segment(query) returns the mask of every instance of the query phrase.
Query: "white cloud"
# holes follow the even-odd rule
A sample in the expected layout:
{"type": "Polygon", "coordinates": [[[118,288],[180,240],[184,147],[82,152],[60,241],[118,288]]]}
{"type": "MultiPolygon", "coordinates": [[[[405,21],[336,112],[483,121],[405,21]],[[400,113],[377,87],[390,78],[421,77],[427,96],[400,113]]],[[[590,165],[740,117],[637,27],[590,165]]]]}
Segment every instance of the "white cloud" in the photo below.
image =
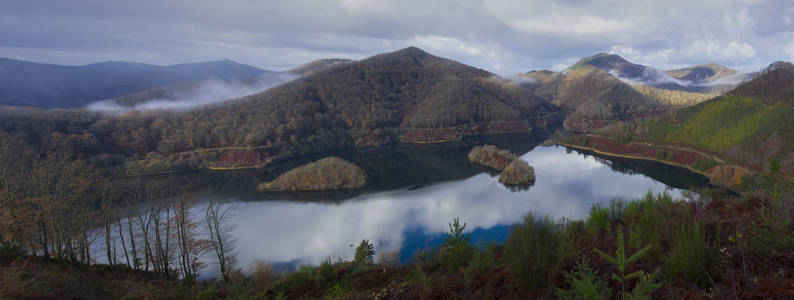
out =
{"type": "Polygon", "coordinates": [[[789,56],[785,49],[785,33],[794,33],[792,26],[794,1],[728,1],[700,0],[638,1],[611,0],[591,1],[490,0],[477,1],[427,0],[378,1],[356,0],[319,1],[307,0],[237,1],[223,4],[213,0],[175,1],[140,0],[136,1],[63,0],[54,5],[45,5],[38,1],[6,0],[0,14],[0,49],[18,49],[3,52],[4,56],[35,61],[81,64],[105,60],[132,60],[162,64],[226,58],[266,68],[283,70],[325,56],[338,56],[357,59],[414,44],[436,54],[502,73],[514,73],[533,69],[552,68],[571,57],[579,58],[610,49],[614,45],[621,45],[648,64],[666,66],[702,63],[709,60],[736,65],[756,65],[789,56]]]}
{"type": "Polygon", "coordinates": [[[790,56],[788,57],[789,61],[790,61],[794,62],[794,40],[793,40],[789,42],[788,42],[785,48],[786,49],[786,53],[790,56]]]}
{"type": "Polygon", "coordinates": [[[533,18],[521,19],[509,22],[509,25],[523,32],[556,35],[587,35],[594,34],[625,33],[634,30],[637,25],[628,20],[610,19],[606,19],[595,16],[572,16],[550,15],[544,18],[533,18]]]}

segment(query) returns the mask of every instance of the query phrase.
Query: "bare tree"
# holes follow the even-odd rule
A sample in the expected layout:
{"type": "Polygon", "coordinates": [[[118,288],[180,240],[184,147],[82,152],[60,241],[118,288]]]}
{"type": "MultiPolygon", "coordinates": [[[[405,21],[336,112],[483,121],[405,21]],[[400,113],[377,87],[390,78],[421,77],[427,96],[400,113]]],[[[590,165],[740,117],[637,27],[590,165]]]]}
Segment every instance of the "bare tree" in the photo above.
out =
{"type": "Polygon", "coordinates": [[[208,204],[207,208],[205,212],[208,234],[210,238],[210,245],[216,257],[220,272],[224,281],[229,282],[229,274],[233,267],[236,261],[233,244],[234,240],[231,234],[232,227],[227,223],[231,216],[230,207],[220,202],[215,199],[211,199],[208,204]]]}

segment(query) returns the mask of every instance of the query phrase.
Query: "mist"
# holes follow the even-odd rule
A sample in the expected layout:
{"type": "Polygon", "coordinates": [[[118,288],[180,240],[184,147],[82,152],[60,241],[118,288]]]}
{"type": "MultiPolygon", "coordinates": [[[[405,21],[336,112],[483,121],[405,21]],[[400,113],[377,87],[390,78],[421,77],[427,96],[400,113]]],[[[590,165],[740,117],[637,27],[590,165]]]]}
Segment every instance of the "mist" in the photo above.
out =
{"type": "Polygon", "coordinates": [[[618,70],[616,69],[609,70],[609,73],[627,83],[633,85],[638,84],[651,86],[671,83],[686,87],[707,87],[720,86],[737,85],[751,78],[753,73],[745,71],[740,71],[739,73],[719,78],[709,81],[705,81],[701,80],[697,81],[678,79],[663,71],[653,68],[647,67],[641,76],[637,77],[627,77],[618,70]]]}
{"type": "Polygon", "coordinates": [[[119,114],[133,110],[156,110],[185,111],[238,98],[265,91],[275,86],[294,80],[301,76],[288,72],[279,72],[262,75],[254,79],[244,80],[225,80],[215,79],[186,84],[162,87],[168,95],[166,97],[146,99],[142,95],[143,100],[128,100],[123,102],[119,101],[122,97],[116,99],[104,100],[89,104],[85,108],[92,111],[119,114]]]}

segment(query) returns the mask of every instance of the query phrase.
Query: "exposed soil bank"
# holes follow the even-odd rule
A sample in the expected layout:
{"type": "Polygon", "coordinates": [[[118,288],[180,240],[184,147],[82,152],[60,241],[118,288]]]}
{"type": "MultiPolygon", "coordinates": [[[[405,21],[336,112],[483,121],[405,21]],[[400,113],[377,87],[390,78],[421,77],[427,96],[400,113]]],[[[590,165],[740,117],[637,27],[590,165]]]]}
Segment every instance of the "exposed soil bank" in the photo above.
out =
{"type": "Polygon", "coordinates": [[[604,137],[592,135],[576,135],[556,141],[556,144],[576,149],[591,151],[601,155],[634,159],[649,160],[684,168],[709,178],[712,184],[729,188],[733,188],[742,183],[742,177],[749,172],[749,169],[740,166],[725,164],[723,160],[715,156],[697,150],[665,145],[657,145],[648,143],[622,142],[604,137]]]}

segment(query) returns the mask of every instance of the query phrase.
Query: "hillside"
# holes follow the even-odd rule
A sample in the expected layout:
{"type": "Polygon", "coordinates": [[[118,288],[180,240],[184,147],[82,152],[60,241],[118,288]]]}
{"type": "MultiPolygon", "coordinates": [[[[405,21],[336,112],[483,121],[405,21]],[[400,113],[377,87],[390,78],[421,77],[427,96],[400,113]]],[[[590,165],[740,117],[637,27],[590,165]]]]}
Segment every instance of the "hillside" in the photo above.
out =
{"type": "Polygon", "coordinates": [[[657,120],[645,122],[637,132],[646,132],[643,138],[657,142],[691,145],[720,155],[737,164],[745,165],[757,170],[763,170],[768,164],[768,158],[778,159],[785,169],[794,169],[794,121],[791,117],[794,113],[791,97],[794,70],[789,63],[775,63],[752,80],[741,85],[728,94],[691,107],[668,113],[657,120]]]}
{"type": "Polygon", "coordinates": [[[536,89],[535,93],[546,100],[562,108],[568,112],[565,124],[566,129],[577,131],[587,131],[604,126],[614,121],[630,120],[650,114],[661,112],[664,108],[652,99],[640,93],[624,82],[606,72],[589,65],[585,65],[569,71],[563,76],[557,76],[542,86],[536,89]]]}
{"type": "Polygon", "coordinates": [[[794,105],[794,65],[788,62],[779,61],[772,64],[758,75],[752,80],[740,85],[735,89],[729,92],[730,94],[756,98],[762,100],[765,104],[786,103],[790,105],[794,105]]]}
{"type": "Polygon", "coordinates": [[[324,69],[352,61],[344,59],[321,59],[303,65],[293,69],[281,72],[269,72],[254,77],[235,79],[219,79],[215,78],[204,80],[178,83],[149,89],[116,98],[111,103],[103,102],[89,106],[89,109],[106,110],[165,108],[189,108],[216,103],[260,92],[272,87],[324,69]]]}
{"type": "Polygon", "coordinates": [[[718,93],[705,93],[691,92],[676,90],[672,90],[657,88],[645,85],[638,84],[631,86],[636,90],[645,95],[655,100],[661,104],[676,107],[685,107],[694,105],[708,100],[718,96],[718,93]]]}
{"type": "Polygon", "coordinates": [[[750,74],[740,72],[715,63],[710,63],[686,68],[664,71],[651,67],[631,62],[615,54],[600,53],[589,57],[583,58],[563,72],[570,72],[585,66],[591,66],[610,73],[632,85],[644,85],[660,89],[701,93],[712,93],[721,94],[749,78],[750,74]]]}
{"type": "Polygon", "coordinates": [[[113,98],[155,87],[177,83],[215,78],[226,80],[248,78],[271,72],[228,60],[197,63],[191,63],[162,66],[138,63],[118,62],[106,62],[80,66],[68,66],[36,63],[0,58],[0,105],[75,108],[94,101],[113,98]]]}
{"type": "Polygon", "coordinates": [[[433,142],[453,140],[478,134],[523,133],[541,134],[553,128],[561,119],[556,107],[537,98],[528,90],[486,71],[434,56],[415,47],[375,56],[360,61],[341,64],[315,72],[269,90],[232,101],[182,113],[132,112],[117,117],[78,111],[44,111],[7,109],[0,121],[0,129],[15,135],[23,135],[28,142],[40,149],[60,149],[78,157],[91,157],[103,154],[147,156],[145,160],[127,165],[133,169],[166,171],[175,169],[205,167],[229,168],[261,166],[277,160],[304,154],[351,147],[380,145],[399,141],[410,142],[433,142]]]}

